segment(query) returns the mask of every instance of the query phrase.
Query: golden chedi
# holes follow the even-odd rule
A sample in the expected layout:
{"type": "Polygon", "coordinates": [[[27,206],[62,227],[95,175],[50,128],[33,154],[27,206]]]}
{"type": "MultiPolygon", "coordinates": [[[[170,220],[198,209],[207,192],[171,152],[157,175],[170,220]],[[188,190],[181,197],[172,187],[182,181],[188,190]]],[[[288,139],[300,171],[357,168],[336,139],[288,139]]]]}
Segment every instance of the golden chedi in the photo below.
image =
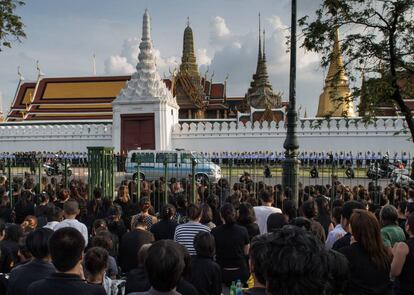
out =
{"type": "Polygon", "coordinates": [[[327,76],[325,80],[324,92],[320,95],[318,109],[316,117],[355,117],[352,94],[349,88],[348,79],[345,72],[343,59],[340,50],[338,32],[336,30],[334,46],[327,76]]]}

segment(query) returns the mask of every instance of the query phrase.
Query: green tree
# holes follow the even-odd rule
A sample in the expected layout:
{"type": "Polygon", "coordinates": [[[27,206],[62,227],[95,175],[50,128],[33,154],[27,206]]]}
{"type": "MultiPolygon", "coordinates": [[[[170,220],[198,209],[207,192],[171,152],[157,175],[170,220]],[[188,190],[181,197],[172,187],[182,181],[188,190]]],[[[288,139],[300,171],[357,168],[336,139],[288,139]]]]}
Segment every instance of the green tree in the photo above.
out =
{"type": "Polygon", "coordinates": [[[0,0],[0,52],[6,47],[10,48],[13,42],[21,42],[22,39],[26,37],[23,29],[24,25],[22,22],[21,17],[16,14],[16,9],[26,3],[24,1],[14,0],[0,0]]]}
{"type": "Polygon", "coordinates": [[[332,44],[336,29],[340,29],[340,37],[341,49],[345,59],[345,68],[351,78],[351,81],[356,81],[356,76],[363,72],[368,77],[362,87],[353,87],[355,97],[363,95],[365,101],[364,106],[365,119],[370,119],[375,114],[374,110],[379,106],[390,103],[397,107],[406,120],[411,136],[414,143],[414,120],[410,109],[407,103],[407,99],[414,99],[413,85],[414,81],[414,0],[324,0],[312,20],[307,15],[298,21],[303,30],[304,36],[303,47],[308,50],[316,52],[322,55],[321,65],[326,67],[331,57],[332,44]]]}

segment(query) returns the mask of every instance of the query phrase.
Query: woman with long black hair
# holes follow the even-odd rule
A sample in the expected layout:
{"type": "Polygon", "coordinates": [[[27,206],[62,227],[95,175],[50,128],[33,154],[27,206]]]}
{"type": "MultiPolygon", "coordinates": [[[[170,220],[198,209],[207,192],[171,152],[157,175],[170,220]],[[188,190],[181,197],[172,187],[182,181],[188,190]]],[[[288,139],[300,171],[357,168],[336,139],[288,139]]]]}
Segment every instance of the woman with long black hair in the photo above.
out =
{"type": "Polygon", "coordinates": [[[340,249],[339,251],[346,256],[349,262],[350,272],[350,280],[345,294],[367,294],[390,295],[390,281],[389,277],[391,260],[386,248],[383,243],[380,232],[380,226],[374,214],[362,209],[355,209],[350,219],[350,230],[352,234],[351,245],[340,249]]]}
{"type": "Polygon", "coordinates": [[[211,232],[215,239],[216,245],[216,260],[222,270],[222,278],[224,283],[229,287],[233,281],[240,280],[244,285],[249,277],[249,272],[246,260],[246,256],[249,250],[250,240],[248,232],[246,228],[237,224],[236,221],[236,211],[233,205],[229,203],[225,203],[221,208],[220,213],[223,221],[223,225],[216,227],[211,232]]]}

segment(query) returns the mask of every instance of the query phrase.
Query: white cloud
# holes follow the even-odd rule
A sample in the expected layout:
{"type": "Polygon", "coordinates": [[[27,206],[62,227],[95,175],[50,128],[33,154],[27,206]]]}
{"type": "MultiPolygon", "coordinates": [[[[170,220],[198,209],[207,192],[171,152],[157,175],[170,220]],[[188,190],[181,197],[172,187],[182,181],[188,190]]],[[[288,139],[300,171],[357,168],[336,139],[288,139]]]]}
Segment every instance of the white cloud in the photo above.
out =
{"type": "MultiPolygon", "coordinates": [[[[220,24],[225,24],[225,20],[220,17],[215,17],[211,24],[210,46],[215,49],[214,55],[211,61],[210,70],[215,72],[215,81],[223,81],[227,73],[229,74],[228,91],[228,96],[243,96],[246,92],[249,86],[252,76],[256,69],[258,46],[258,38],[257,33],[249,33],[238,35],[231,33],[231,29],[226,26],[228,34],[225,38],[221,38],[218,29],[220,24]]],[[[283,100],[288,100],[288,94],[290,57],[286,43],[287,38],[290,33],[286,24],[284,24],[279,16],[270,16],[262,26],[266,29],[266,54],[269,78],[275,92],[283,92],[283,100]]],[[[298,81],[297,83],[298,103],[306,105],[317,105],[317,101],[322,87],[320,80],[322,76],[317,72],[319,65],[319,57],[313,53],[306,53],[303,49],[298,46],[297,59],[297,64],[298,70],[297,77],[298,81]]],[[[308,107],[308,114],[313,114],[313,109],[308,107]]]]}
{"type": "Polygon", "coordinates": [[[113,55],[108,58],[105,62],[105,73],[115,75],[128,75],[133,73],[135,69],[133,65],[129,63],[128,62],[126,57],[118,55],[113,55]]]}
{"type": "Polygon", "coordinates": [[[223,39],[229,36],[230,36],[231,33],[225,22],[224,18],[220,17],[221,16],[217,16],[213,18],[211,22],[212,30],[211,34],[216,37],[223,39]]]}
{"type": "Polygon", "coordinates": [[[201,48],[197,50],[197,57],[196,55],[198,65],[201,66],[207,65],[207,66],[211,64],[212,58],[208,56],[207,51],[207,49],[203,48],[201,48]]]}
{"type": "MultiPolygon", "coordinates": [[[[138,61],[138,56],[140,51],[139,47],[140,41],[138,38],[135,37],[124,40],[120,54],[111,56],[105,60],[105,74],[122,75],[131,74],[135,71],[135,67],[138,61]]],[[[156,60],[157,70],[162,75],[167,74],[171,68],[171,71],[178,66],[178,58],[174,56],[167,57],[163,57],[158,49],[153,49],[156,60]]]]}

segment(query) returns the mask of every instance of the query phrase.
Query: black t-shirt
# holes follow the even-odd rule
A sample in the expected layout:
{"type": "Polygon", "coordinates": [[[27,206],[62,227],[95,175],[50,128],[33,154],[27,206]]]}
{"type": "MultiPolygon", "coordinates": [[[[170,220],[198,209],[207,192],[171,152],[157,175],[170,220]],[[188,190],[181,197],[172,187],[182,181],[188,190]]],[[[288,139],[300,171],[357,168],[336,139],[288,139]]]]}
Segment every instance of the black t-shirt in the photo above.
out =
{"type": "Polygon", "coordinates": [[[346,233],[343,237],[337,240],[333,245],[332,249],[338,251],[342,248],[349,246],[351,243],[351,237],[352,237],[351,233],[346,233]]]}
{"type": "Polygon", "coordinates": [[[248,232],[250,241],[254,236],[260,235],[260,231],[259,227],[257,223],[251,222],[253,223],[243,224],[239,224],[242,226],[246,228],[248,232]]]}
{"type": "Polygon", "coordinates": [[[151,286],[148,279],[143,266],[139,266],[138,268],[134,269],[129,272],[126,280],[125,289],[125,294],[128,294],[134,292],[144,292],[150,289],[151,286]]]}
{"type": "Polygon", "coordinates": [[[186,295],[197,295],[199,294],[196,288],[190,283],[184,279],[181,278],[177,285],[176,290],[179,294],[186,295]]]}
{"type": "Polygon", "coordinates": [[[212,260],[214,259],[210,258],[197,256],[192,256],[191,265],[191,282],[195,287],[198,291],[200,295],[220,295],[222,292],[222,283],[221,270],[219,265],[212,260]]]}
{"type": "Polygon", "coordinates": [[[152,225],[152,226],[150,230],[153,234],[156,241],[163,239],[169,239],[173,240],[176,227],[177,227],[177,223],[175,221],[169,220],[162,220],[152,225]]]}
{"type": "Polygon", "coordinates": [[[345,255],[349,262],[349,266],[350,280],[349,279],[347,290],[344,294],[373,294],[384,295],[389,294],[390,281],[389,279],[390,267],[384,268],[382,269],[377,267],[364,249],[357,243],[354,243],[349,246],[342,248],[338,251],[345,255]]]}
{"type": "Polygon", "coordinates": [[[88,295],[106,295],[105,289],[99,285],[95,285],[87,284],[85,281],[81,280],[79,276],[70,274],[59,273],[55,273],[49,277],[33,283],[28,287],[27,295],[53,295],[57,294],[62,295],[73,295],[77,294],[88,295]]]}
{"type": "Polygon", "coordinates": [[[119,264],[123,272],[128,272],[138,266],[138,252],[142,245],[153,242],[155,237],[149,232],[144,230],[138,229],[134,230],[126,233],[122,238],[119,249],[119,264]]]}
{"type": "Polygon", "coordinates": [[[237,224],[233,224],[229,225],[225,224],[212,229],[211,234],[215,237],[216,249],[216,255],[217,263],[223,268],[237,268],[246,267],[246,263],[244,251],[244,248],[250,241],[247,229],[237,224]]]}

